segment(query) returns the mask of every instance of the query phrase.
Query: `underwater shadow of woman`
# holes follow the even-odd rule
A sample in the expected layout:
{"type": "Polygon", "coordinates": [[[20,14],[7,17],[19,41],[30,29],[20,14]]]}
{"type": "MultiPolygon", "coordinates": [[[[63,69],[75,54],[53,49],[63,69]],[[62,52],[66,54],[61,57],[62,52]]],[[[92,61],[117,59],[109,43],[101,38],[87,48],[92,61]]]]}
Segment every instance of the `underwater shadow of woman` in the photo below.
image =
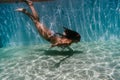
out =
{"type": "Polygon", "coordinates": [[[44,52],[45,55],[56,56],[60,55],[65,56],[67,57],[65,57],[59,61],[59,62],[54,65],[54,67],[58,68],[62,62],[71,57],[72,56],[74,55],[72,54],[79,54],[84,52],[82,51],[72,51],[74,50],[70,51],[63,51],[53,50],[49,50],[44,52]]]}
{"type": "Polygon", "coordinates": [[[79,51],[75,50],[77,51],[69,50],[64,51],[66,50],[45,50],[44,53],[45,55],[56,56],[60,55],[67,56],[75,54],[83,53],[83,51],[79,51]]]}

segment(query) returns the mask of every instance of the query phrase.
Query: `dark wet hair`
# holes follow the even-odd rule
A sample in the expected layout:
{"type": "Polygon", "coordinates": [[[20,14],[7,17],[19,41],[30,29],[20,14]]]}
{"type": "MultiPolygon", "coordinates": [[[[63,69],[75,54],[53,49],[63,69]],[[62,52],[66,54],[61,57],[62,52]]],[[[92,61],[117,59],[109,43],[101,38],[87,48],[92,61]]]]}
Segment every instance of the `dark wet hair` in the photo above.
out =
{"type": "Polygon", "coordinates": [[[66,33],[65,37],[69,39],[80,41],[81,37],[79,33],[75,31],[69,29],[65,27],[63,27],[64,29],[65,35],[66,33]]]}

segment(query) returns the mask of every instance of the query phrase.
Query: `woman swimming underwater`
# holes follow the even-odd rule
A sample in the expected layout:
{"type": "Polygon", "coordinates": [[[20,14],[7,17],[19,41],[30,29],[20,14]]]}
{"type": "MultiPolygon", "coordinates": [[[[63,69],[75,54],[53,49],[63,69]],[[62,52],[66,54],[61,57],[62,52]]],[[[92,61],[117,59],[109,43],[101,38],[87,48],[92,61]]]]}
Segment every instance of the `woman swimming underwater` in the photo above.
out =
{"type": "Polygon", "coordinates": [[[30,17],[33,22],[34,22],[35,26],[37,29],[40,35],[46,40],[52,44],[51,47],[56,47],[54,46],[63,47],[69,47],[72,43],[76,43],[80,41],[81,37],[80,34],[65,27],[63,27],[64,29],[64,33],[63,34],[57,33],[55,33],[49,29],[41,23],[37,13],[35,9],[32,1],[30,0],[23,0],[29,7],[31,9],[32,13],[29,12],[25,9],[23,8],[19,8],[15,10],[21,12],[25,14],[29,17],[30,17]]]}

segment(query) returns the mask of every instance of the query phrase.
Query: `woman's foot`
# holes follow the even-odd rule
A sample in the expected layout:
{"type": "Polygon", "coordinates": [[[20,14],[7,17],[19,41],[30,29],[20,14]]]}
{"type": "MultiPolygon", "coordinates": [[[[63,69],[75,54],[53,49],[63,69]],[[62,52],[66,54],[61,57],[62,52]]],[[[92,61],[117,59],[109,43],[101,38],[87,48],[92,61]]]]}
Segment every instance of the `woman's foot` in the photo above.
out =
{"type": "Polygon", "coordinates": [[[19,8],[14,11],[24,12],[27,10],[23,8],[19,8]]]}
{"type": "Polygon", "coordinates": [[[30,6],[34,4],[33,3],[31,0],[23,0],[26,4],[30,6]]]}

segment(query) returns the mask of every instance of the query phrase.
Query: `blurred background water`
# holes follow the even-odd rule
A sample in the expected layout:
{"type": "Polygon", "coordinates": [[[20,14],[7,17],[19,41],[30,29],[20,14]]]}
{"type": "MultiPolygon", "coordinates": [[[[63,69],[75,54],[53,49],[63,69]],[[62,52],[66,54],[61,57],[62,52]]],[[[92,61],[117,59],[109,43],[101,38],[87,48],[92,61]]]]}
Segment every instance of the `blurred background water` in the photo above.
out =
{"type": "Polygon", "coordinates": [[[43,39],[38,33],[33,23],[30,18],[23,14],[15,11],[15,9],[22,7],[27,9],[30,11],[28,6],[24,3],[18,3],[20,2],[12,3],[0,3],[0,59],[0,79],[3,80],[120,80],[120,24],[120,0],[57,0],[49,2],[35,2],[34,4],[37,11],[40,17],[41,22],[45,24],[48,28],[57,32],[63,32],[63,26],[67,27],[80,33],[81,35],[81,43],[71,45],[72,51],[66,50],[68,49],[63,50],[60,48],[50,48],[50,44],[43,39]]]}
{"type": "MultiPolygon", "coordinates": [[[[74,30],[80,33],[82,37],[82,40],[80,41],[86,42],[97,41],[116,40],[120,38],[120,22],[119,24],[120,18],[120,14],[119,16],[120,10],[120,1],[118,0],[73,0],[54,0],[56,1],[46,2],[39,2],[35,3],[35,7],[38,13],[42,23],[43,23],[49,28],[55,31],[56,32],[63,32],[63,30],[62,26],[64,26],[74,30]]],[[[40,37],[34,25],[30,19],[25,15],[21,13],[17,12],[14,10],[20,7],[21,7],[25,8],[29,10],[29,8],[26,4],[17,2],[19,3],[1,3],[0,6],[0,31],[0,46],[3,47],[17,45],[26,45],[42,43],[46,43],[43,38],[40,37]]]]}

